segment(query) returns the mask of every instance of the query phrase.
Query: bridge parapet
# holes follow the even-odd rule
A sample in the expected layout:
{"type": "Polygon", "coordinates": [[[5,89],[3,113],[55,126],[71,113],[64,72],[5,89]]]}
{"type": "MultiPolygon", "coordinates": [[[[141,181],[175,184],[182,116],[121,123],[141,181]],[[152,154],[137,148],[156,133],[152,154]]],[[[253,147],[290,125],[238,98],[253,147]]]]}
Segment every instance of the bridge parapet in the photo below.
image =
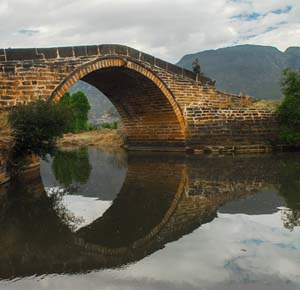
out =
{"type": "MultiPolygon", "coordinates": [[[[169,73],[175,74],[196,81],[196,75],[191,71],[175,65],[133,48],[124,45],[112,44],[103,44],[101,45],[80,46],[68,47],[35,48],[16,48],[0,49],[0,63],[3,62],[11,65],[19,61],[25,62],[25,65],[31,65],[26,61],[36,61],[59,60],[71,58],[72,59],[89,59],[92,57],[111,56],[115,55],[129,57],[148,64],[162,69],[169,73]]],[[[202,83],[206,83],[213,85],[213,81],[201,74],[200,81],[202,83]]],[[[3,70],[6,66],[5,64],[2,68],[3,70]]]]}

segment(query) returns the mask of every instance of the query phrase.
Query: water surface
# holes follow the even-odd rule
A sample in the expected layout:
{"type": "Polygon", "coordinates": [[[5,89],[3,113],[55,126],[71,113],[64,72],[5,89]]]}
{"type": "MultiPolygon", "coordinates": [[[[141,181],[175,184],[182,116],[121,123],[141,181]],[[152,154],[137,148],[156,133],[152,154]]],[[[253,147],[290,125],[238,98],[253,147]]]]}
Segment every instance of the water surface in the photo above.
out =
{"type": "Polygon", "coordinates": [[[300,155],[295,153],[274,155],[209,157],[178,154],[104,152],[91,148],[62,151],[47,162],[42,161],[40,169],[33,170],[0,190],[0,289],[156,289],[160,290],[171,289],[300,289],[300,155]]]}

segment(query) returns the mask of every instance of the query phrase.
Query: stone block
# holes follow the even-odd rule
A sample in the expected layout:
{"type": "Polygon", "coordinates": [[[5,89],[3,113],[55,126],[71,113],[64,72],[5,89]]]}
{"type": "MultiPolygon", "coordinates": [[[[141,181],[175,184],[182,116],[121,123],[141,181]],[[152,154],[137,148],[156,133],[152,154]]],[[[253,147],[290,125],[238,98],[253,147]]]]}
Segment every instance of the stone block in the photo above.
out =
{"type": "Polygon", "coordinates": [[[182,68],[172,64],[168,63],[167,67],[167,71],[173,73],[180,75],[182,75],[182,68]]]}
{"type": "Polygon", "coordinates": [[[137,50],[132,48],[128,47],[128,56],[129,56],[133,58],[138,60],[140,55],[140,51],[137,50]]]}
{"type": "Polygon", "coordinates": [[[104,45],[100,45],[98,46],[100,54],[103,55],[110,55],[115,54],[115,47],[114,45],[102,44],[104,45]]]}
{"type": "Polygon", "coordinates": [[[86,46],[76,46],[75,48],[74,46],[74,51],[75,57],[86,56],[87,54],[87,50],[86,46]]]}
{"type": "Polygon", "coordinates": [[[155,57],[151,55],[143,53],[141,53],[141,61],[147,62],[148,64],[153,65],[155,64],[155,57]]]}
{"type": "Polygon", "coordinates": [[[186,69],[183,69],[182,71],[182,75],[185,77],[195,80],[196,78],[196,74],[195,76],[194,72],[191,71],[186,69]]]}
{"type": "Polygon", "coordinates": [[[37,54],[36,49],[32,48],[27,48],[29,49],[7,49],[5,50],[7,61],[26,60],[32,60],[43,59],[43,56],[37,54]]]}
{"type": "Polygon", "coordinates": [[[156,58],[155,61],[155,66],[160,67],[162,69],[167,71],[167,62],[164,61],[158,58],[156,58]]]}
{"type": "Polygon", "coordinates": [[[114,51],[116,53],[114,54],[125,55],[126,57],[127,53],[127,46],[119,45],[115,45],[114,51]]]}
{"type": "Polygon", "coordinates": [[[69,57],[73,57],[73,47],[60,47],[59,49],[58,47],[59,56],[60,58],[69,57]]]}
{"type": "Polygon", "coordinates": [[[94,45],[90,45],[92,46],[86,46],[87,50],[87,55],[90,56],[98,55],[98,46],[94,45]]]}
{"type": "Polygon", "coordinates": [[[38,54],[43,54],[46,60],[47,59],[53,59],[57,58],[57,48],[38,48],[37,50],[38,54]]]}

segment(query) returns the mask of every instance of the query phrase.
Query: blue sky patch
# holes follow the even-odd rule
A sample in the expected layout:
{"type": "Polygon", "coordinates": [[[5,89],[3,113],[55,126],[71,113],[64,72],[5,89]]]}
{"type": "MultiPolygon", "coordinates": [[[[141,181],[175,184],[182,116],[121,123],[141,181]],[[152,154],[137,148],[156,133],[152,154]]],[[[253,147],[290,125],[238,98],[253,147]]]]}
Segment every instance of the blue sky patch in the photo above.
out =
{"type": "Polygon", "coordinates": [[[289,5],[287,6],[286,7],[282,9],[278,9],[271,11],[272,13],[277,14],[284,14],[288,13],[292,10],[292,6],[289,5]]]}
{"type": "Polygon", "coordinates": [[[256,12],[251,12],[253,13],[240,14],[232,17],[232,19],[237,19],[249,21],[257,20],[260,16],[261,16],[263,15],[256,12]]]}
{"type": "Polygon", "coordinates": [[[292,9],[293,7],[290,5],[289,5],[284,8],[273,10],[267,13],[256,13],[258,12],[247,13],[236,15],[230,18],[232,19],[239,20],[250,21],[257,20],[258,18],[266,16],[268,13],[279,14],[285,14],[289,13],[292,9]]]}

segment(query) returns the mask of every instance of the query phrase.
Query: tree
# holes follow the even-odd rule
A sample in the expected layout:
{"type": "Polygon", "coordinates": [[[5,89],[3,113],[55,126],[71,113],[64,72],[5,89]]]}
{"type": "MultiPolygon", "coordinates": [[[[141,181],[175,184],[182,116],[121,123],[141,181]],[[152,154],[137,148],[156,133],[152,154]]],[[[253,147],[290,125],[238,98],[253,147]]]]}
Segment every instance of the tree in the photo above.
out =
{"type": "Polygon", "coordinates": [[[12,131],[12,135],[14,138],[14,145],[10,153],[10,170],[14,163],[17,168],[25,160],[27,156],[36,155],[42,158],[45,158],[47,154],[51,154],[55,151],[57,139],[62,136],[71,117],[71,113],[66,106],[59,104],[53,104],[39,99],[38,101],[32,102],[26,105],[19,105],[11,111],[8,118],[12,131]]]}
{"type": "Polygon", "coordinates": [[[300,144],[300,70],[294,71],[288,68],[283,71],[281,83],[281,88],[284,95],[284,99],[279,107],[278,111],[280,119],[281,127],[281,132],[280,137],[282,142],[292,145],[299,146],[300,144]]]}
{"type": "Polygon", "coordinates": [[[63,105],[69,107],[72,112],[73,116],[70,123],[68,125],[66,129],[67,131],[65,132],[72,132],[74,133],[86,130],[88,129],[88,113],[90,109],[91,108],[86,95],[81,91],[78,91],[72,94],[72,95],[68,92],[61,98],[60,103],[63,105]]]}

